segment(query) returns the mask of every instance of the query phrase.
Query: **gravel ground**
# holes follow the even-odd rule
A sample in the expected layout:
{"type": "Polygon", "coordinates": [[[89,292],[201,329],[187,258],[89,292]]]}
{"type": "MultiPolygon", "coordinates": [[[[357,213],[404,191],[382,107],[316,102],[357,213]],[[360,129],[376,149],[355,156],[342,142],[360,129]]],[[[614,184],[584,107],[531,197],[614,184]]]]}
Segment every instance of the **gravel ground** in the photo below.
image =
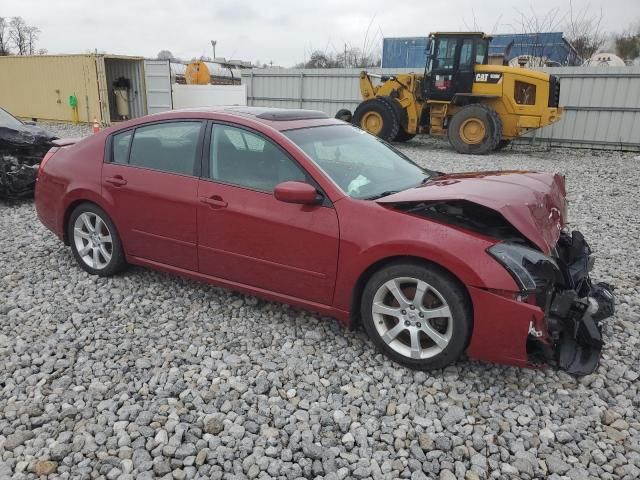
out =
{"type": "MultiPolygon", "coordinates": [[[[578,380],[555,370],[528,370],[464,361],[442,371],[423,373],[403,369],[376,353],[363,331],[345,332],[335,320],[137,267],[109,280],[90,276],[74,265],[70,252],[37,222],[31,202],[0,208],[0,478],[33,478],[51,473],[54,478],[360,478],[572,478],[638,478],[640,474],[639,354],[640,322],[639,213],[640,159],[634,154],[562,150],[538,151],[522,147],[483,157],[456,155],[443,142],[415,140],[400,148],[419,162],[442,171],[524,168],[561,171],[567,174],[573,226],[583,231],[598,254],[594,276],[617,286],[617,313],[606,325],[604,358],[596,374],[578,380]]],[[[78,135],[67,126],[63,135],[78,135]]]]}

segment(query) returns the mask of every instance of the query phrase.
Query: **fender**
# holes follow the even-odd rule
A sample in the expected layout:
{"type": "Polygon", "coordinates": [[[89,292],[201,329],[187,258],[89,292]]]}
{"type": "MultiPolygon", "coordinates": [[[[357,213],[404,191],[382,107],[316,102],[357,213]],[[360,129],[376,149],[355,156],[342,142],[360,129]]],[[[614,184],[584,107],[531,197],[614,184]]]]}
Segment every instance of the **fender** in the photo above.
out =
{"type": "Polygon", "coordinates": [[[484,289],[491,289],[517,292],[518,288],[512,277],[499,263],[486,253],[486,249],[495,244],[495,240],[474,233],[399,212],[393,218],[388,215],[389,209],[374,202],[358,202],[360,215],[351,211],[355,202],[336,202],[335,207],[339,217],[341,233],[339,266],[334,294],[334,306],[342,310],[351,310],[352,288],[370,267],[381,261],[397,257],[408,256],[435,263],[453,274],[467,287],[472,286],[484,289]],[[362,206],[367,207],[368,215],[362,215],[362,206]],[[361,238],[368,238],[367,245],[362,245],[361,238]],[[350,218],[349,222],[342,221],[343,218],[350,218]],[[379,215],[381,223],[375,222],[379,215]]]}

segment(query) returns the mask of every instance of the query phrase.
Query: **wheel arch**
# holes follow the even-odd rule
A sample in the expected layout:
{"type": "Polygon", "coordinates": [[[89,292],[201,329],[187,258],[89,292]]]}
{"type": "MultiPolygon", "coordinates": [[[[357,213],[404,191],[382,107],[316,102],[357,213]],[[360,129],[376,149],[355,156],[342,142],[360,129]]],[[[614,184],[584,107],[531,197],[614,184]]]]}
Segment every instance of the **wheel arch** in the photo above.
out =
{"type": "Polygon", "coordinates": [[[467,286],[453,272],[442,265],[426,258],[413,255],[397,255],[379,259],[370,265],[361,273],[356,282],[352,293],[350,313],[350,328],[353,329],[361,323],[360,304],[365,287],[367,283],[375,273],[386,267],[394,264],[409,263],[424,266],[435,267],[442,271],[458,284],[464,294],[471,313],[471,334],[473,333],[474,315],[473,303],[467,286]]]}
{"type": "Polygon", "coordinates": [[[70,241],[68,234],[68,223],[72,213],[78,206],[84,203],[92,204],[103,210],[109,217],[114,226],[119,237],[122,240],[119,230],[108,208],[91,195],[80,195],[69,201],[64,210],[62,217],[62,223],[61,228],[64,244],[68,246],[70,241]]]}

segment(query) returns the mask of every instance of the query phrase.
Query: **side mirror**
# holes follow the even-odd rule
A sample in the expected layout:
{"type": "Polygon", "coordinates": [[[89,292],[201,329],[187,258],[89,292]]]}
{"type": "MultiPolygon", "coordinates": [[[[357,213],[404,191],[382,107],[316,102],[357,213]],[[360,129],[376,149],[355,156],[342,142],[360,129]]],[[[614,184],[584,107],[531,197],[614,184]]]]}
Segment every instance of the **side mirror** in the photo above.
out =
{"type": "Polygon", "coordinates": [[[318,193],[315,187],[307,183],[298,181],[287,181],[276,185],[274,192],[275,198],[286,203],[290,203],[308,205],[316,204],[321,202],[322,198],[318,193]]]}

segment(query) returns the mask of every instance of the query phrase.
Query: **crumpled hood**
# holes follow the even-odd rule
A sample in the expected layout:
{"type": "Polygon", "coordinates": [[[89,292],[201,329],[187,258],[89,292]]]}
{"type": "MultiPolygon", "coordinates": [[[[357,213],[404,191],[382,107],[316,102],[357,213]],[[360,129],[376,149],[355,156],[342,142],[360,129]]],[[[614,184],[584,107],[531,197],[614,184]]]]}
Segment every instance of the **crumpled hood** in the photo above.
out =
{"type": "Polygon", "coordinates": [[[466,200],[499,212],[505,219],[525,237],[547,254],[554,248],[566,221],[566,193],[564,176],[556,174],[522,171],[492,171],[451,174],[435,177],[423,185],[375,200],[381,204],[414,203],[455,200],[466,200]]]}

